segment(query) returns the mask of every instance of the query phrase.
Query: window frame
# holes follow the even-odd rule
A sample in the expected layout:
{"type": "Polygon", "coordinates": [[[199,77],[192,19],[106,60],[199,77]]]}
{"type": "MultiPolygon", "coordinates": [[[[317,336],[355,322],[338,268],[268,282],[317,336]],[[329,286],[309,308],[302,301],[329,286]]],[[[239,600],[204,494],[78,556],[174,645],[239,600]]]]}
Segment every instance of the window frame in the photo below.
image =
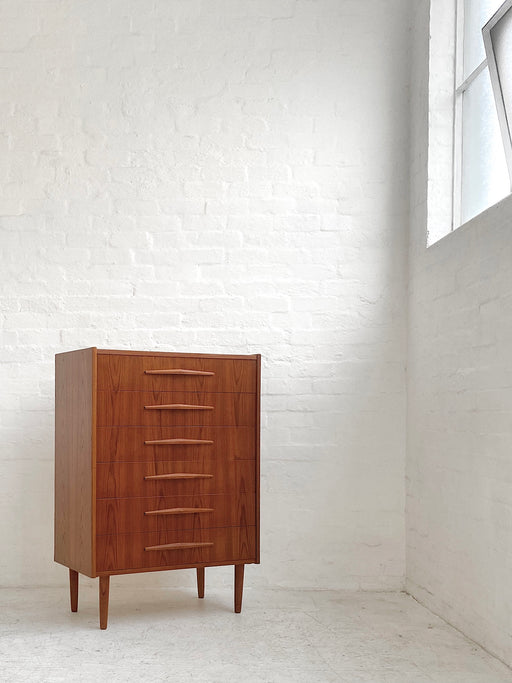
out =
{"type": "Polygon", "coordinates": [[[512,121],[509,123],[503,95],[497,63],[491,34],[492,30],[512,7],[512,0],[506,0],[503,4],[482,28],[482,33],[491,82],[496,105],[506,160],[509,174],[509,178],[512,191],[512,133],[511,131],[512,121]]]}
{"type": "Polygon", "coordinates": [[[498,71],[490,34],[491,30],[512,6],[512,0],[505,0],[501,6],[482,28],[482,34],[485,51],[485,58],[464,79],[464,0],[456,0],[455,64],[454,73],[454,106],[453,129],[453,146],[452,231],[459,228],[464,224],[462,220],[462,180],[463,146],[462,142],[463,130],[463,106],[464,94],[479,75],[488,67],[493,94],[496,104],[500,129],[509,175],[509,195],[512,190],[512,143],[505,110],[503,102],[498,93],[501,93],[498,71]],[[501,99],[501,104],[497,103],[501,99]]]}
{"type": "Polygon", "coordinates": [[[427,127],[426,196],[426,248],[430,247],[453,231],[453,198],[454,102],[456,17],[457,0],[429,0],[429,23],[427,91],[426,97],[427,127]]]}

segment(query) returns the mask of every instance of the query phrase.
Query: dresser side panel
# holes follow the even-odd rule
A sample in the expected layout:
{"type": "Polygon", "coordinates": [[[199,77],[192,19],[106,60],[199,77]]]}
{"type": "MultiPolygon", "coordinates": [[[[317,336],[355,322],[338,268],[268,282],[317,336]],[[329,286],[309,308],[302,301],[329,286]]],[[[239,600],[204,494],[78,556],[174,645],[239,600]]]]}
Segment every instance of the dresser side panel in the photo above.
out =
{"type": "Polygon", "coordinates": [[[256,512],[255,510],[256,520],[256,563],[260,564],[260,433],[261,427],[260,423],[261,417],[261,355],[258,354],[256,365],[256,396],[255,407],[256,411],[255,424],[255,481],[256,485],[255,498],[256,512]]]}
{"type": "Polygon", "coordinates": [[[96,349],[90,348],[68,353],[57,354],[55,358],[55,516],[54,557],[55,561],[88,576],[95,577],[94,548],[95,539],[94,508],[95,432],[95,400],[96,349]]]}

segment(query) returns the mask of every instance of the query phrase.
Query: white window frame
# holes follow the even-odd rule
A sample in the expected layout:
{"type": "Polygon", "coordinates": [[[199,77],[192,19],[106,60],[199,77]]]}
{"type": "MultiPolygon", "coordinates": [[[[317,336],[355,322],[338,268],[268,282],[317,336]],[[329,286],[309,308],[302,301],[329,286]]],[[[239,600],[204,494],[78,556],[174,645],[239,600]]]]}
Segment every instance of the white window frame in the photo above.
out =
{"type": "MultiPolygon", "coordinates": [[[[430,248],[462,226],[454,221],[455,173],[455,112],[454,101],[455,79],[455,48],[457,29],[457,19],[461,15],[457,11],[458,0],[430,0],[429,13],[428,86],[425,104],[427,118],[425,122],[428,139],[428,149],[426,163],[426,191],[425,202],[426,224],[425,247],[430,248]]],[[[512,216],[512,193],[502,199],[498,204],[485,210],[470,220],[479,226],[489,220],[489,213],[493,214],[493,221],[499,216],[512,216]]],[[[512,115],[509,119],[512,124],[512,115]]]]}
{"type": "Polygon", "coordinates": [[[512,190],[512,121],[508,119],[512,116],[512,109],[508,113],[501,85],[500,76],[492,40],[492,31],[508,11],[512,9],[512,0],[506,0],[500,8],[490,19],[482,29],[483,39],[487,60],[498,116],[507,165],[509,173],[509,177],[512,190]]]}
{"type": "Polygon", "coordinates": [[[463,46],[464,30],[464,0],[457,0],[456,12],[455,63],[454,114],[453,145],[453,207],[452,230],[456,229],[462,225],[462,211],[461,207],[462,193],[462,110],[464,93],[473,82],[485,69],[489,67],[489,74],[498,112],[498,116],[509,174],[509,181],[512,185],[512,144],[503,99],[499,94],[501,92],[497,67],[490,35],[490,31],[512,6],[512,0],[506,0],[482,29],[486,56],[465,79],[463,79],[464,61],[464,55],[459,46],[463,46]]]}
{"type": "Polygon", "coordinates": [[[453,155],[453,211],[452,230],[461,225],[462,211],[461,205],[462,195],[462,153],[463,149],[462,140],[463,131],[462,127],[463,107],[464,94],[468,87],[487,66],[486,58],[463,80],[464,66],[464,51],[463,53],[465,16],[464,9],[464,0],[457,0],[456,9],[455,65],[454,110],[453,155]]]}
{"type": "Polygon", "coordinates": [[[426,246],[430,247],[453,231],[453,206],[454,184],[453,172],[454,126],[455,45],[457,0],[430,0],[429,19],[428,93],[427,97],[428,117],[428,142],[426,208],[427,218],[426,246]]]}

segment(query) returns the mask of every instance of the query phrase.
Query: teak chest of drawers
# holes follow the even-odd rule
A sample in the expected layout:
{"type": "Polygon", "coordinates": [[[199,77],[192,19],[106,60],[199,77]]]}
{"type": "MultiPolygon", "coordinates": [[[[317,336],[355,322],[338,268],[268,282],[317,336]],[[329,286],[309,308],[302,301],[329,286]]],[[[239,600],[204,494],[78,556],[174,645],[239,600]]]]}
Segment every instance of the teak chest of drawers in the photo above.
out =
{"type": "Polygon", "coordinates": [[[55,461],[55,561],[69,568],[72,612],[78,609],[78,573],[99,578],[100,628],[107,628],[110,575],[196,567],[199,598],[204,596],[204,567],[233,564],[235,568],[235,612],[241,612],[244,564],[259,563],[259,461],[260,355],[243,356],[115,351],[90,348],[59,354],[55,357],[56,384],[55,461]]]}

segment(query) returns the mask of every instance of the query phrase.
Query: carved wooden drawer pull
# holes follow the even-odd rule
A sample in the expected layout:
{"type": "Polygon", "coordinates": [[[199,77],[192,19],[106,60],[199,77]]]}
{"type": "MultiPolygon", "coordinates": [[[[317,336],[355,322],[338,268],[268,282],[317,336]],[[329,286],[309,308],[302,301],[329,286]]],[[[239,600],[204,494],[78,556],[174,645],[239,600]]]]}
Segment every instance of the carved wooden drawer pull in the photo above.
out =
{"type": "Polygon", "coordinates": [[[145,409],[150,410],[213,410],[215,406],[206,406],[190,404],[162,404],[160,405],[154,405],[144,406],[145,409]]]}
{"type": "Polygon", "coordinates": [[[144,370],[145,374],[152,375],[165,375],[206,376],[213,376],[216,374],[214,372],[206,371],[195,370],[181,369],[160,369],[156,370],[144,370]]]}
{"type": "Polygon", "coordinates": [[[206,474],[184,473],[176,473],[174,474],[148,475],[143,478],[146,480],[173,480],[196,479],[208,479],[213,478],[213,474],[206,474]]]}
{"type": "Polygon", "coordinates": [[[145,445],[207,445],[215,443],[211,440],[185,439],[176,438],[176,439],[150,440],[143,441],[145,445]]]}
{"type": "Polygon", "coordinates": [[[171,550],[190,549],[194,548],[211,547],[214,545],[212,542],[206,542],[204,543],[175,543],[167,544],[145,547],[145,551],[171,550]]]}
{"type": "Polygon", "coordinates": [[[147,511],[143,514],[148,515],[164,515],[187,514],[194,514],[214,512],[214,508],[172,508],[170,509],[166,509],[147,511]]]}

